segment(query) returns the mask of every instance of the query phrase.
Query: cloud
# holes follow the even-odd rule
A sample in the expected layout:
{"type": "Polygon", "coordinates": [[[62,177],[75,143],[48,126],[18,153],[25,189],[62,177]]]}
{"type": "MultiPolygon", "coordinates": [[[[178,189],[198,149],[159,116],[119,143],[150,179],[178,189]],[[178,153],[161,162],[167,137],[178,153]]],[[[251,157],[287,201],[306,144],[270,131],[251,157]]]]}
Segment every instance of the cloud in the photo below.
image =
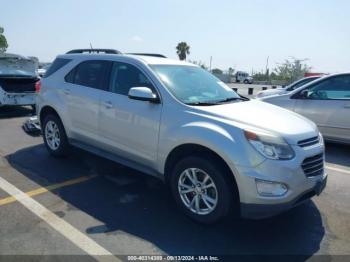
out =
{"type": "Polygon", "coordinates": [[[143,38],[137,35],[135,35],[131,37],[131,41],[139,42],[143,42],[144,41],[143,38]]]}

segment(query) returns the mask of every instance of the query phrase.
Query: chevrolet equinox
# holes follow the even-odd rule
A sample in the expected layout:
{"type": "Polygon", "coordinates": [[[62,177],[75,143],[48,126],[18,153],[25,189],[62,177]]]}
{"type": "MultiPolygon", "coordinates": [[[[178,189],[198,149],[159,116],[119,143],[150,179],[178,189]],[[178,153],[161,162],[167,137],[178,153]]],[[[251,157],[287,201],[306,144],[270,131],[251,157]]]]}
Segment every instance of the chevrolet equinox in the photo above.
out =
{"type": "Polygon", "coordinates": [[[58,156],[66,155],[70,146],[75,146],[162,179],[169,187],[177,205],[189,217],[201,223],[214,223],[231,213],[254,219],[272,216],[302,203],[321,192],[325,187],[327,178],[324,167],[324,141],[315,124],[298,114],[264,102],[243,98],[207,71],[191,63],[168,59],[160,55],[144,54],[127,55],[110,49],[104,50],[74,50],[58,56],[42,80],[37,100],[37,111],[40,121],[45,145],[50,154],[58,156]]]}

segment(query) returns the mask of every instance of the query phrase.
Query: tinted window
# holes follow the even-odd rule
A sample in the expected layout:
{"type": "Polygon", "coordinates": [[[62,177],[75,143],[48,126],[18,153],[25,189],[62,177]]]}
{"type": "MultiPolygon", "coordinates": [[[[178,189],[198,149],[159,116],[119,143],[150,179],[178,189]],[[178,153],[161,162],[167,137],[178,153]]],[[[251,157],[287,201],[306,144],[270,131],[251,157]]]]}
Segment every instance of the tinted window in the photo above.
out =
{"type": "Polygon", "coordinates": [[[51,75],[64,66],[72,60],[70,59],[56,58],[49,68],[48,69],[44,75],[43,78],[45,78],[51,75]]]}
{"type": "Polygon", "coordinates": [[[67,82],[98,89],[106,89],[107,85],[105,84],[108,72],[108,69],[111,62],[107,61],[92,60],[90,61],[86,61],[81,63],[74,68],[70,73],[66,75],[65,79],[67,82]]]}
{"type": "Polygon", "coordinates": [[[318,84],[313,85],[308,89],[307,98],[310,99],[326,100],[331,99],[350,99],[350,75],[346,75],[342,76],[338,76],[326,79],[323,81],[316,83],[318,84]]]}
{"type": "Polygon", "coordinates": [[[302,80],[296,83],[287,89],[287,91],[291,91],[296,89],[308,83],[317,79],[318,78],[309,78],[302,80]]]}
{"type": "Polygon", "coordinates": [[[138,69],[134,66],[129,64],[119,62],[115,62],[112,69],[111,73],[110,90],[115,93],[123,95],[128,95],[130,88],[135,87],[148,87],[154,90],[153,86],[146,76],[138,69]]]}
{"type": "Polygon", "coordinates": [[[65,81],[69,83],[74,83],[74,78],[76,70],[77,67],[76,67],[68,73],[65,77],[65,81]]]}

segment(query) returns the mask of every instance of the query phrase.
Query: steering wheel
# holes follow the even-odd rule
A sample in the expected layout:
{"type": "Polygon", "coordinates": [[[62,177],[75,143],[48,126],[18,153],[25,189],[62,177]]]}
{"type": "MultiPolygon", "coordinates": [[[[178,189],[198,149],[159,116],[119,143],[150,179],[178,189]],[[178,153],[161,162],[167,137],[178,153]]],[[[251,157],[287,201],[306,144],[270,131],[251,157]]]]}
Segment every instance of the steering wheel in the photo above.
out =
{"type": "Polygon", "coordinates": [[[322,90],[318,90],[314,92],[312,92],[309,96],[310,98],[323,99],[328,99],[327,92],[326,92],[322,90]]]}

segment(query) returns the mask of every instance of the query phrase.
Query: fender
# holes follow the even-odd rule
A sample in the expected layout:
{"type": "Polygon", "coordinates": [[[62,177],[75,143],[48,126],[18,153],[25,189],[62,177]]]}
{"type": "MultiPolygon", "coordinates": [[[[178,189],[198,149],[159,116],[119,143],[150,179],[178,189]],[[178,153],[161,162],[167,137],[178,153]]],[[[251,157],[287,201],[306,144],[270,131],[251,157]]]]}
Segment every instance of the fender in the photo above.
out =
{"type": "Polygon", "coordinates": [[[206,147],[214,152],[222,158],[227,164],[230,167],[233,174],[238,174],[236,167],[240,162],[239,166],[250,166],[259,164],[265,160],[256,153],[246,152],[249,150],[253,150],[255,149],[245,146],[246,147],[239,146],[240,142],[234,139],[233,137],[245,139],[243,133],[238,135],[239,129],[233,129],[229,132],[224,128],[213,123],[197,121],[185,124],[178,128],[169,130],[165,133],[161,132],[159,142],[158,161],[158,170],[160,173],[164,173],[166,161],[169,154],[177,147],[186,144],[195,144],[206,147]],[[247,155],[252,156],[251,160],[246,158],[247,155]]]}

